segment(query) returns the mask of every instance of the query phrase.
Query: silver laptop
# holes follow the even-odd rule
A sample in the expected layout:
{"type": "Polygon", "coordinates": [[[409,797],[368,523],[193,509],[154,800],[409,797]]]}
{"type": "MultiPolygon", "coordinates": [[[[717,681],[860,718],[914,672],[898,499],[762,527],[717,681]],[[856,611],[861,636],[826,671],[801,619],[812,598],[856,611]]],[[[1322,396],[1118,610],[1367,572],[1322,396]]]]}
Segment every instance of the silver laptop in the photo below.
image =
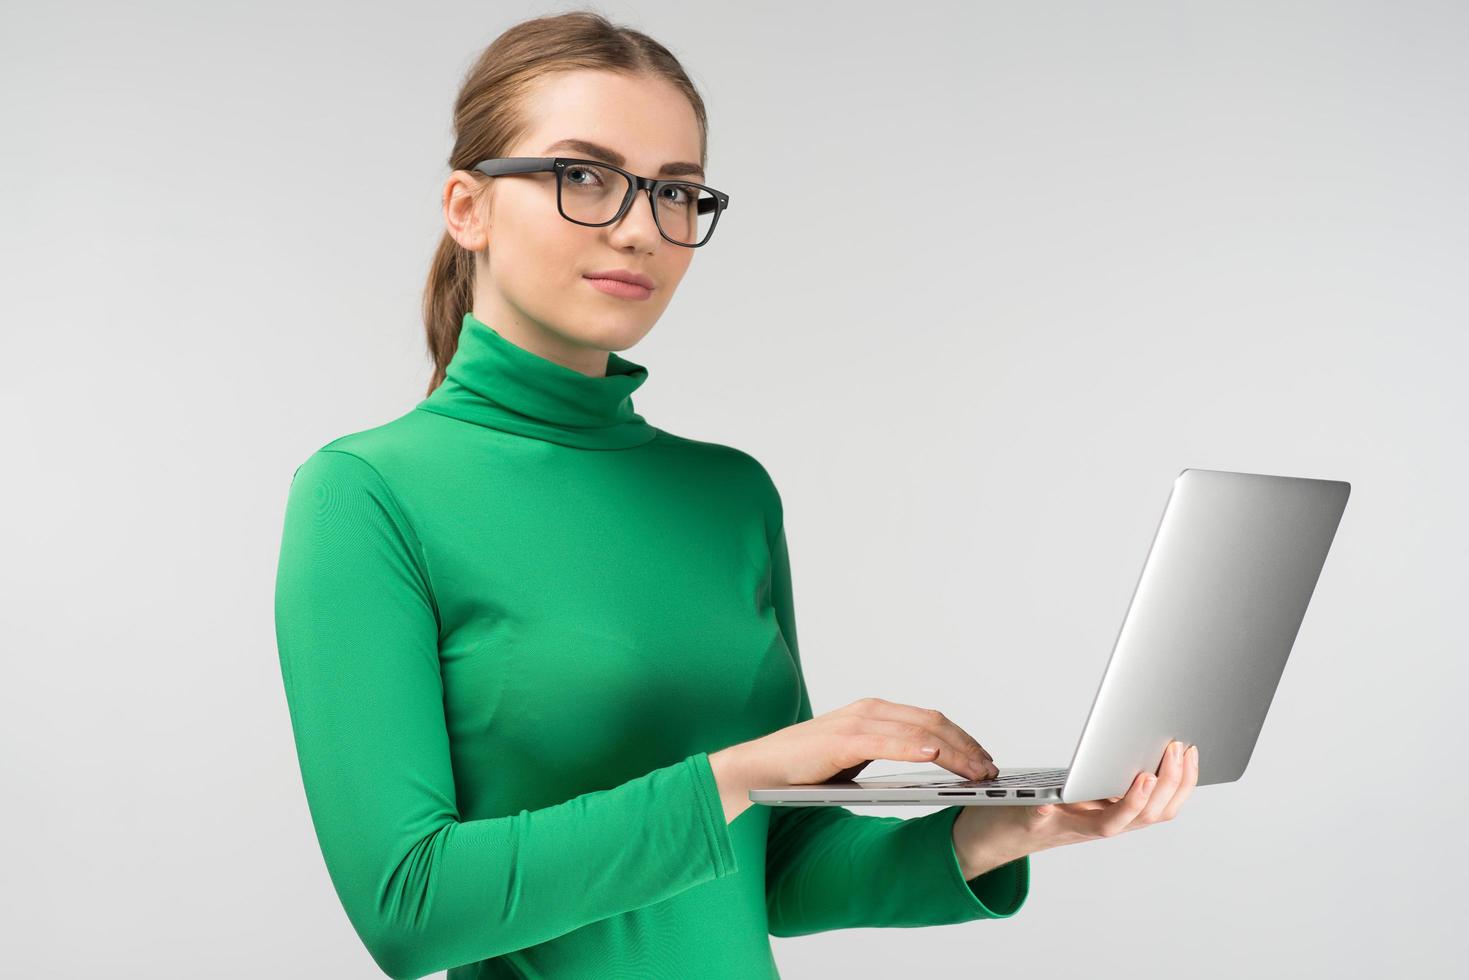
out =
{"type": "Polygon", "coordinates": [[[1171,739],[1199,745],[1199,785],[1236,781],[1246,768],[1351,492],[1347,482],[1188,468],[1176,478],[1069,766],[1001,768],[998,778],[972,781],[938,768],[817,784],[754,788],[748,795],[756,803],[795,806],[844,805],[1032,805],[1123,797],[1139,771],[1156,772],[1171,739]]]}

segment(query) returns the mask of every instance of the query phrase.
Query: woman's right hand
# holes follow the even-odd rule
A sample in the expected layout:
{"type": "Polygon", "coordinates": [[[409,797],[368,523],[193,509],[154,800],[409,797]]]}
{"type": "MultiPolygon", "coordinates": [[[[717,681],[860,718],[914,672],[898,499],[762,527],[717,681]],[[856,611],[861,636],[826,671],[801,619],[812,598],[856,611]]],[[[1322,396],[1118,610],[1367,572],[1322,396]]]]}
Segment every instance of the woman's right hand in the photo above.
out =
{"type": "Polygon", "coordinates": [[[908,762],[933,762],[968,779],[992,779],[1000,773],[992,757],[981,744],[941,712],[869,697],[745,743],[730,746],[709,756],[711,767],[719,784],[728,821],[749,806],[748,790],[757,786],[797,785],[850,780],[876,758],[908,762]]]}

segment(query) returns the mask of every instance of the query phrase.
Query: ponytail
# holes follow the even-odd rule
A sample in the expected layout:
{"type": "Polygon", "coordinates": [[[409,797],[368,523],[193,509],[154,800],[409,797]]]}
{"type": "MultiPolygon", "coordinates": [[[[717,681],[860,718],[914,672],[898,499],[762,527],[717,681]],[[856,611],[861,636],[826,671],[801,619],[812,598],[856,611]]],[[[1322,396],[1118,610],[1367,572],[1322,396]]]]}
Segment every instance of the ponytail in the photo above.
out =
{"type": "Polygon", "coordinates": [[[474,254],[460,246],[446,231],[440,241],[432,261],[423,297],[423,316],[426,328],[428,349],[434,362],[434,370],[426,393],[431,393],[443,382],[448,364],[456,351],[464,314],[473,308],[474,254]]]}

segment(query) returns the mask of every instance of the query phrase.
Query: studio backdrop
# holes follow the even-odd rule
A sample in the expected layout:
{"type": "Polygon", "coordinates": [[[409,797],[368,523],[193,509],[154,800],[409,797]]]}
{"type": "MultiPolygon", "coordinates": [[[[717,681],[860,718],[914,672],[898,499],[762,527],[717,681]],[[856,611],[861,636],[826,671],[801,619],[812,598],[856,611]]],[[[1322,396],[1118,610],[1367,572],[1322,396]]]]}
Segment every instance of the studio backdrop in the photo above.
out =
{"type": "MultiPolygon", "coordinates": [[[[1198,789],[1174,822],[1032,855],[1026,904],[1012,917],[913,929],[865,928],[770,939],[782,976],[1443,977],[1458,972],[1465,789],[1457,776],[1466,660],[1469,200],[1469,10],[1443,2],[670,3],[647,0],[594,8],[665,43],[689,71],[709,110],[708,181],[733,201],[657,326],[626,355],[650,371],[633,402],[652,426],[751,453],[783,494],[804,672],[817,715],[868,696],[943,710],[1007,766],[1065,764],[1074,748],[1174,476],[1187,466],[1350,481],[1353,493],[1245,775],[1198,789]]],[[[308,814],[278,660],[272,603],[288,488],[297,465],[330,440],[396,419],[423,398],[431,372],[419,302],[439,237],[453,95],[475,55],[511,24],[571,5],[427,3],[22,3],[8,7],[0,37],[0,269],[3,542],[0,823],[7,844],[0,973],[20,977],[381,977],[343,912],[308,814]]]]}

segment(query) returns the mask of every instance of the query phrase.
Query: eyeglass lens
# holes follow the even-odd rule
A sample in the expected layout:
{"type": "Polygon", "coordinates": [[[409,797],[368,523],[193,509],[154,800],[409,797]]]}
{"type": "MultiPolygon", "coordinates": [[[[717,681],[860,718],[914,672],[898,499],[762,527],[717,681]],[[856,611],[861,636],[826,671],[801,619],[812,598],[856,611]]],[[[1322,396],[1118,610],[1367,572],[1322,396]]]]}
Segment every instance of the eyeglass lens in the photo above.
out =
{"type": "MultiPolygon", "coordinates": [[[[563,214],[571,220],[600,225],[611,220],[627,195],[630,183],[627,177],[618,171],[589,164],[570,164],[560,172],[560,204],[563,214]]],[[[672,183],[662,185],[654,191],[654,213],[661,231],[671,239],[685,245],[697,245],[706,238],[712,226],[716,212],[714,195],[697,185],[672,183]]]]}

